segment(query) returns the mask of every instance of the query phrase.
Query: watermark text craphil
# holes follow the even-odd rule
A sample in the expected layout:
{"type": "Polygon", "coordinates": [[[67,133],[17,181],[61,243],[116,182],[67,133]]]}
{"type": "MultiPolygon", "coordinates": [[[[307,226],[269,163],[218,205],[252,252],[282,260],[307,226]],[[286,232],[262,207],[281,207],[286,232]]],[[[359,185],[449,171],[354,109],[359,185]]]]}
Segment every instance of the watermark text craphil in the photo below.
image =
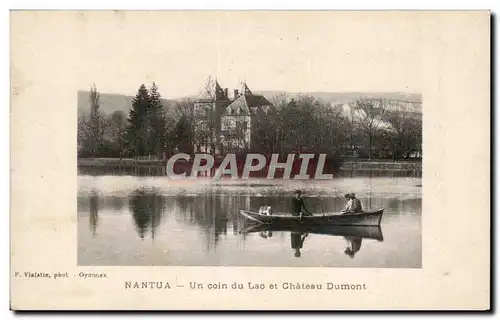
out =
{"type": "Polygon", "coordinates": [[[202,176],[214,179],[228,178],[233,179],[248,179],[254,174],[258,173],[261,178],[272,179],[282,179],[286,180],[290,179],[299,180],[309,179],[324,180],[333,179],[333,173],[325,173],[325,165],[327,158],[326,154],[288,154],[285,159],[278,154],[263,155],[256,153],[252,153],[246,154],[244,159],[238,159],[236,154],[228,154],[220,161],[216,161],[213,155],[203,153],[192,156],[184,153],[178,153],[168,159],[166,166],[166,175],[172,179],[196,179],[202,176]]]}

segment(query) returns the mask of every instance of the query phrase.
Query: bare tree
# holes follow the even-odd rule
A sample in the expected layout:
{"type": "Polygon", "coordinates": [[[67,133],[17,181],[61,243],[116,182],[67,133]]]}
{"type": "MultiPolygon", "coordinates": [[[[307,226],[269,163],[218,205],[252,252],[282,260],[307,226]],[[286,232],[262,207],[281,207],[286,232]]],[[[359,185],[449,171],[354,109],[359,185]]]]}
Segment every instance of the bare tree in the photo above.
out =
{"type": "Polygon", "coordinates": [[[316,108],[320,105],[319,101],[309,96],[301,96],[296,99],[291,99],[284,107],[280,109],[280,116],[282,124],[282,146],[281,151],[285,153],[298,152],[303,149],[312,149],[316,146],[317,142],[315,131],[317,130],[316,118],[315,113],[319,110],[316,108]]]}
{"type": "Polygon", "coordinates": [[[354,103],[355,110],[355,116],[362,129],[368,137],[368,153],[369,159],[372,159],[372,151],[373,142],[374,138],[382,126],[384,117],[386,112],[386,106],[385,101],[381,99],[376,99],[362,98],[358,100],[354,103]]]}
{"type": "Polygon", "coordinates": [[[79,153],[88,156],[89,151],[92,149],[91,138],[92,137],[90,123],[89,119],[85,116],[82,116],[78,118],[77,138],[79,153]]]}
{"type": "Polygon", "coordinates": [[[339,152],[347,139],[343,127],[345,124],[345,119],[342,114],[342,110],[337,109],[326,103],[321,103],[316,106],[315,118],[316,128],[314,132],[316,137],[317,149],[331,154],[339,152]]]}
{"type": "Polygon", "coordinates": [[[98,115],[100,104],[100,95],[96,88],[95,84],[90,88],[89,99],[91,112],[90,114],[91,118],[97,117],[98,115]]]}
{"type": "Polygon", "coordinates": [[[202,97],[210,101],[215,101],[216,99],[216,89],[215,91],[216,83],[217,82],[212,76],[208,76],[206,80],[205,81],[202,94],[202,97]]]}
{"type": "Polygon", "coordinates": [[[284,123],[283,112],[284,108],[288,105],[290,101],[290,97],[284,92],[280,92],[270,99],[272,103],[276,109],[275,113],[270,115],[271,123],[271,127],[274,128],[274,132],[272,140],[271,139],[273,154],[277,151],[281,152],[283,150],[284,136],[284,123]]]}
{"type": "Polygon", "coordinates": [[[123,155],[123,151],[125,142],[124,135],[126,124],[126,116],[124,112],[119,109],[111,114],[109,122],[109,127],[111,136],[113,140],[117,145],[120,155],[120,160],[123,155]]]}
{"type": "Polygon", "coordinates": [[[194,118],[194,102],[189,99],[185,99],[181,101],[178,101],[175,105],[174,111],[174,115],[177,119],[183,116],[190,118],[194,118]]]}
{"type": "Polygon", "coordinates": [[[216,136],[216,128],[218,127],[217,120],[218,118],[216,113],[218,112],[216,102],[217,104],[218,91],[222,90],[215,79],[210,76],[206,79],[202,94],[203,100],[196,104],[195,103],[194,118],[194,131],[195,129],[194,137],[198,146],[210,146],[210,151],[213,155],[215,152],[215,142],[218,140],[216,136]]]}
{"type": "Polygon", "coordinates": [[[271,98],[271,102],[276,108],[280,109],[288,104],[290,100],[290,97],[284,92],[280,92],[276,94],[271,98]]]}
{"type": "Polygon", "coordinates": [[[276,153],[278,150],[279,136],[282,130],[282,126],[280,124],[279,113],[271,107],[266,112],[260,109],[256,113],[252,118],[251,140],[258,143],[252,143],[251,147],[257,151],[266,154],[276,153]]]}
{"type": "Polygon", "coordinates": [[[355,114],[354,105],[350,102],[348,110],[349,113],[342,118],[340,127],[344,129],[344,135],[346,140],[344,144],[348,147],[343,149],[348,149],[350,154],[356,151],[358,145],[359,135],[359,126],[356,120],[357,120],[355,114]]]}
{"type": "Polygon", "coordinates": [[[105,135],[109,127],[108,119],[100,114],[92,119],[89,115],[83,116],[78,117],[77,137],[78,145],[80,155],[95,157],[99,155],[100,148],[103,144],[105,135]]]}
{"type": "Polygon", "coordinates": [[[90,124],[91,144],[90,142],[92,156],[96,157],[98,150],[99,146],[102,142],[103,136],[104,134],[103,129],[100,125],[102,121],[101,116],[99,111],[100,103],[100,95],[94,84],[90,89],[89,97],[90,107],[90,124]]]}
{"type": "Polygon", "coordinates": [[[422,147],[422,115],[415,113],[409,120],[407,126],[407,130],[408,142],[407,151],[408,153],[413,152],[417,152],[421,157],[422,147]]]}
{"type": "Polygon", "coordinates": [[[96,157],[99,153],[104,141],[105,135],[109,127],[108,119],[102,115],[99,109],[100,105],[99,93],[94,84],[90,89],[89,98],[90,110],[90,114],[85,116],[80,116],[78,119],[78,138],[79,154],[87,156],[96,157]]]}

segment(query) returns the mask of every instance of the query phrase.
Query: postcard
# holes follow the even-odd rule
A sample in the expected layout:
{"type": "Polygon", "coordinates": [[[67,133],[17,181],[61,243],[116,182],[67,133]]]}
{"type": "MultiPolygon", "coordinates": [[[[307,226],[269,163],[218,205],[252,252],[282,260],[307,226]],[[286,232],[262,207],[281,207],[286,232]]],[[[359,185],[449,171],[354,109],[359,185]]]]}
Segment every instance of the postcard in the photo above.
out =
{"type": "Polygon", "coordinates": [[[11,11],[11,310],[490,310],[490,12],[481,11],[11,11]]]}

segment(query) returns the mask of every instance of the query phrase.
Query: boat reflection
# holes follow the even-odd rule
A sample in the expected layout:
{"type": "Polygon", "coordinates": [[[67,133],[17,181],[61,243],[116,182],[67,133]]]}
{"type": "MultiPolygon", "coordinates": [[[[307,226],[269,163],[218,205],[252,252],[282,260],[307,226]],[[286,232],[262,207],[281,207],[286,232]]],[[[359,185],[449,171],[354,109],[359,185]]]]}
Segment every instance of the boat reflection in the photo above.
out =
{"type": "Polygon", "coordinates": [[[300,257],[301,255],[300,249],[302,249],[305,238],[308,236],[308,233],[298,232],[291,232],[291,246],[294,251],[294,256],[296,257],[300,257]]]}
{"type": "Polygon", "coordinates": [[[311,234],[327,235],[334,236],[339,236],[344,238],[347,244],[344,253],[351,258],[354,258],[361,248],[363,238],[364,239],[372,239],[382,242],[383,238],[382,229],[378,226],[371,227],[359,226],[318,226],[314,227],[298,226],[294,227],[288,226],[277,226],[265,224],[253,224],[240,231],[241,234],[258,233],[260,237],[266,239],[271,237],[273,232],[290,232],[291,238],[291,247],[296,258],[301,257],[301,250],[307,237],[311,234]]]}
{"type": "Polygon", "coordinates": [[[271,238],[273,234],[272,235],[272,231],[263,231],[259,233],[259,235],[260,237],[265,239],[270,238],[271,238]]]}
{"type": "Polygon", "coordinates": [[[354,258],[355,254],[360,250],[362,242],[362,238],[360,237],[343,237],[346,239],[347,245],[347,246],[344,252],[347,255],[351,258],[354,258]]]}

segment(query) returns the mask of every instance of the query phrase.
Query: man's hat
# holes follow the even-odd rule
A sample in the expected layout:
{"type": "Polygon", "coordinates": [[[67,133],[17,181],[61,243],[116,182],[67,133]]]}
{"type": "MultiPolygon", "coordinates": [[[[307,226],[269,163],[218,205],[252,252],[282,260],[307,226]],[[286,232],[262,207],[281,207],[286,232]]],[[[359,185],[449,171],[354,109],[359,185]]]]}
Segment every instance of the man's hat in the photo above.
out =
{"type": "Polygon", "coordinates": [[[302,191],[300,190],[295,190],[294,194],[302,194],[302,191]]]}

